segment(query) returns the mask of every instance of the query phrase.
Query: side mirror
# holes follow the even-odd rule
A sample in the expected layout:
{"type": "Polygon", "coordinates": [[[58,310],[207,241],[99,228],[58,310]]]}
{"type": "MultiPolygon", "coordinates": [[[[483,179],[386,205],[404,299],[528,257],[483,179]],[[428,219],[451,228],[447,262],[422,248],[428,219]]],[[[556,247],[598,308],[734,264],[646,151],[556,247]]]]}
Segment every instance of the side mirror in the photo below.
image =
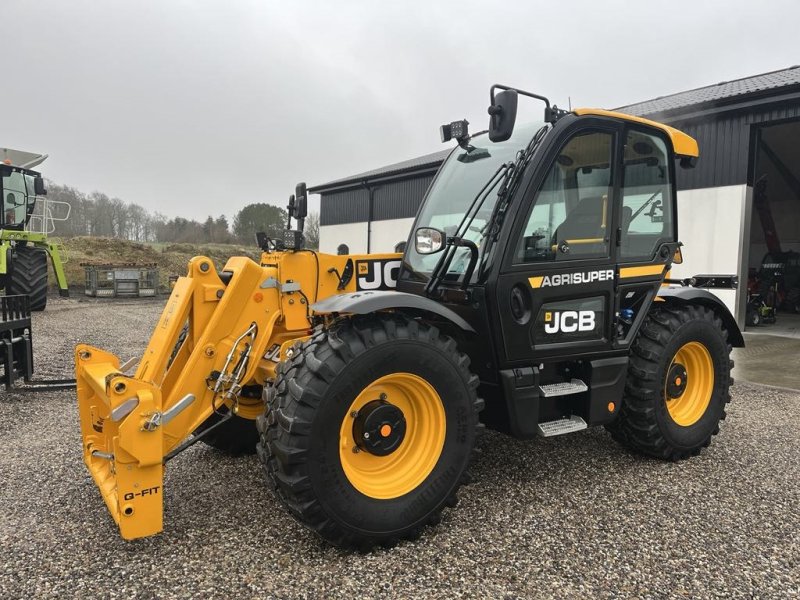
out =
{"type": "Polygon", "coordinates": [[[440,251],[444,248],[446,234],[442,231],[434,228],[423,227],[416,230],[415,235],[415,248],[418,253],[424,255],[434,254],[440,251]]]}
{"type": "Polygon", "coordinates": [[[47,191],[45,185],[44,179],[40,176],[36,176],[34,179],[34,191],[37,196],[43,196],[47,194],[47,191]]]}
{"type": "Polygon", "coordinates": [[[304,219],[307,215],[307,190],[306,183],[302,182],[297,184],[295,194],[295,218],[300,219],[304,219]]]}
{"type": "Polygon", "coordinates": [[[489,131],[489,139],[493,142],[500,142],[508,140],[511,136],[513,132],[517,114],[518,94],[516,90],[509,89],[499,92],[493,96],[492,103],[488,110],[490,116],[489,131]]]}

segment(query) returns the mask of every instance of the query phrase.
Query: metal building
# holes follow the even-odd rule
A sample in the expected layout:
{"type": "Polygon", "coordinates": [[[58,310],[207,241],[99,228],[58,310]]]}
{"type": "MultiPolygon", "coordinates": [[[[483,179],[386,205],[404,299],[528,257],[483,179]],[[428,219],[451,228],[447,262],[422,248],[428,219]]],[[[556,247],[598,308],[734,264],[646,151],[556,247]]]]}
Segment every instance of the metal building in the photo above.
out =
{"type": "Polygon", "coordinates": [[[343,243],[348,246],[350,253],[369,253],[392,252],[397,243],[406,240],[414,218],[426,191],[440,165],[452,149],[448,149],[312,187],[308,192],[320,194],[320,251],[336,254],[337,246],[343,243]]]}
{"type": "MultiPolygon", "coordinates": [[[[721,83],[625,106],[616,110],[671,124],[698,139],[701,155],[695,170],[678,169],[679,228],[685,247],[685,263],[673,269],[673,276],[679,277],[702,273],[738,273],[741,283],[739,290],[719,293],[742,324],[745,318],[748,281],[764,275],[763,264],[774,265],[779,279],[773,301],[786,311],[800,310],[800,269],[796,252],[800,252],[800,65],[791,68],[721,83]]],[[[398,240],[406,238],[425,190],[450,149],[314,187],[311,191],[321,194],[321,250],[335,253],[338,243],[348,243],[351,252],[390,251],[398,240]]]]}

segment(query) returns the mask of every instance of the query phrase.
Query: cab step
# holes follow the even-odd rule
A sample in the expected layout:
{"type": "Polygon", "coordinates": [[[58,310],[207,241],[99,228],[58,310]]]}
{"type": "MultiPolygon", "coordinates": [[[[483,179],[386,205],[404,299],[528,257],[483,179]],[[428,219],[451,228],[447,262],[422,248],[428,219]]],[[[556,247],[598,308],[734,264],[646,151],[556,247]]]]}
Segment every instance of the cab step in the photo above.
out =
{"type": "Polygon", "coordinates": [[[544,437],[549,437],[571,433],[587,429],[587,424],[580,416],[573,415],[566,417],[552,421],[544,422],[538,424],[538,434],[544,437]]]}
{"type": "Polygon", "coordinates": [[[562,396],[584,392],[588,390],[588,386],[580,379],[573,379],[569,382],[564,382],[548,384],[539,386],[540,394],[544,397],[549,397],[562,396]]]}

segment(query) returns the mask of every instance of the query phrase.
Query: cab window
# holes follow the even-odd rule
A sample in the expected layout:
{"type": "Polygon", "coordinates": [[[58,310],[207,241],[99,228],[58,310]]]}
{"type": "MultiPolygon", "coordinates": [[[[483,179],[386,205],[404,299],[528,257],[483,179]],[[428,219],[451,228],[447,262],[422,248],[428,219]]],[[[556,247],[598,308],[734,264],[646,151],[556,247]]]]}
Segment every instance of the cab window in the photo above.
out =
{"type": "Polygon", "coordinates": [[[576,135],[563,146],[542,185],[535,195],[522,235],[516,246],[515,263],[573,260],[577,259],[608,256],[609,246],[612,188],[613,135],[605,132],[591,132],[576,135]]]}
{"type": "Polygon", "coordinates": [[[23,223],[25,219],[27,206],[27,195],[24,175],[19,172],[13,171],[2,176],[2,192],[3,224],[8,225],[23,223]]]}
{"type": "Polygon", "coordinates": [[[670,180],[669,157],[666,144],[660,137],[631,129],[627,134],[624,155],[622,205],[620,220],[620,253],[622,258],[630,260],[651,258],[663,242],[674,241],[672,203],[672,189],[670,180]]]}

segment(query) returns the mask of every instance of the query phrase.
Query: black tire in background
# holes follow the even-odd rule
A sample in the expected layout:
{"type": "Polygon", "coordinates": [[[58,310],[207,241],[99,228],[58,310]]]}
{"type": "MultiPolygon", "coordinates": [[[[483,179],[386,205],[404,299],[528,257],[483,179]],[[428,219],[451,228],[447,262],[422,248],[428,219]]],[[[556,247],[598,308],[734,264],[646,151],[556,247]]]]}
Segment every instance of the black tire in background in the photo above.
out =
{"type": "MultiPolygon", "coordinates": [[[[626,386],[619,415],[614,422],[606,426],[616,441],[632,449],[654,457],[676,461],[695,455],[710,444],[712,436],[718,433],[720,422],[726,418],[725,407],[730,400],[729,388],[733,383],[730,373],[733,364],[730,358],[731,347],[721,319],[710,309],[702,306],[688,305],[655,306],[648,315],[632,345],[626,386]],[[667,375],[677,352],[692,341],[704,347],[710,356],[713,367],[713,386],[707,406],[699,420],[689,425],[681,425],[674,420],[667,407],[667,375]]],[[[699,375],[689,373],[688,380],[699,375]]]]}
{"type": "Polygon", "coordinates": [[[30,246],[17,245],[12,252],[12,263],[11,276],[8,281],[7,290],[8,295],[25,295],[29,297],[31,311],[43,311],[47,303],[48,279],[47,254],[44,250],[30,246]]]}
{"type": "Polygon", "coordinates": [[[478,415],[484,404],[477,396],[478,377],[469,372],[469,359],[457,349],[455,341],[427,323],[396,314],[375,314],[342,319],[327,330],[319,328],[291,359],[280,364],[274,385],[265,387],[266,412],[256,421],[261,435],[257,450],[267,477],[295,518],[336,546],[365,550],[377,545],[390,546],[400,540],[417,538],[427,525],[438,523],[443,507],[456,505],[458,488],[468,480],[467,470],[481,426],[478,415]],[[361,490],[345,471],[341,453],[351,449],[341,449],[340,431],[347,429],[352,404],[379,380],[410,375],[423,381],[434,390],[444,425],[440,452],[433,454],[432,468],[422,481],[397,495],[381,497],[361,490]]]}
{"type": "MultiPolygon", "coordinates": [[[[202,437],[200,441],[231,456],[254,455],[259,437],[254,420],[244,418],[234,415],[224,423],[202,437]]],[[[219,422],[223,417],[213,412],[192,434],[196,435],[200,434],[219,422]]],[[[227,412],[227,407],[222,407],[219,412],[227,412]]]]}

